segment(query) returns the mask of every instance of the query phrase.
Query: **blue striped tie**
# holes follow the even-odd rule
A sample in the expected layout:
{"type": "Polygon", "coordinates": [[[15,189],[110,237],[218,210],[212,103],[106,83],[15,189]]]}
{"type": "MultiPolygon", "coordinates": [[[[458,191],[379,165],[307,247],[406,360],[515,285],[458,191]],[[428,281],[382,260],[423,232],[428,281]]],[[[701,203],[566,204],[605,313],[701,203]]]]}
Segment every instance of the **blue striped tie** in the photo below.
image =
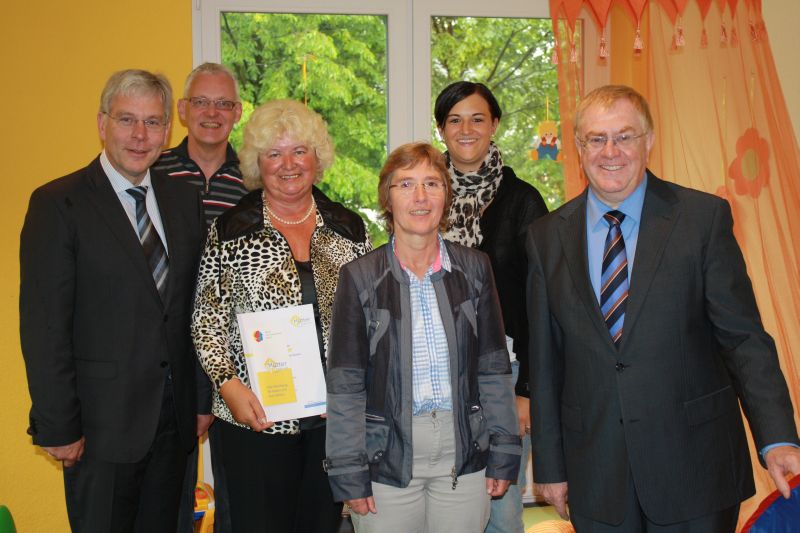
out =
{"type": "Polygon", "coordinates": [[[137,227],[141,243],[158,291],[164,302],[168,269],[168,256],[161,240],[153,225],[146,208],[147,187],[139,186],[125,190],[136,201],[136,213],[137,227]]]}
{"type": "Polygon", "coordinates": [[[618,346],[623,330],[624,318],[629,286],[628,279],[628,265],[624,241],[621,231],[620,226],[625,217],[623,213],[615,210],[603,214],[609,228],[605,243],[602,266],[600,298],[600,305],[604,319],[614,343],[618,346]]]}

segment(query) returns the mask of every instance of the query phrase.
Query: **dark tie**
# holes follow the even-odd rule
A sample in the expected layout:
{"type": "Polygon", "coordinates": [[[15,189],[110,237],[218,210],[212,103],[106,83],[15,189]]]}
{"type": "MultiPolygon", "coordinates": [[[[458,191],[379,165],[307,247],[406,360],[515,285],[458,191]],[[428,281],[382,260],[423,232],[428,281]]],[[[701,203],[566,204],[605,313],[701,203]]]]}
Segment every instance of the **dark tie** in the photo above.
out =
{"type": "Polygon", "coordinates": [[[618,345],[622,334],[625,311],[629,289],[627,259],[624,241],[620,226],[625,217],[623,213],[615,210],[604,213],[604,218],[609,226],[604,249],[601,278],[600,303],[601,310],[614,343],[618,345]]]}
{"type": "Polygon", "coordinates": [[[168,269],[168,256],[161,240],[153,225],[146,208],[146,200],[147,188],[143,186],[126,189],[127,193],[133,197],[136,203],[136,212],[137,228],[142,246],[158,291],[163,301],[165,296],[166,284],[168,269]]]}

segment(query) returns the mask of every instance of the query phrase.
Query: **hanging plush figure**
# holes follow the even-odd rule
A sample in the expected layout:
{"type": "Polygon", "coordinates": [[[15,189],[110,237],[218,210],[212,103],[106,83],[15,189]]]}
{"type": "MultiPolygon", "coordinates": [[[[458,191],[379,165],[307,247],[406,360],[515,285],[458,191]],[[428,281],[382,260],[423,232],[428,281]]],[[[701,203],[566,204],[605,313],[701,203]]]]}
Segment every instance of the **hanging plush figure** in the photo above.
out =
{"type": "Polygon", "coordinates": [[[531,151],[531,158],[535,160],[550,159],[554,161],[559,161],[560,143],[558,136],[558,126],[556,122],[551,120],[545,120],[540,123],[538,129],[539,135],[534,144],[534,150],[531,151]]]}

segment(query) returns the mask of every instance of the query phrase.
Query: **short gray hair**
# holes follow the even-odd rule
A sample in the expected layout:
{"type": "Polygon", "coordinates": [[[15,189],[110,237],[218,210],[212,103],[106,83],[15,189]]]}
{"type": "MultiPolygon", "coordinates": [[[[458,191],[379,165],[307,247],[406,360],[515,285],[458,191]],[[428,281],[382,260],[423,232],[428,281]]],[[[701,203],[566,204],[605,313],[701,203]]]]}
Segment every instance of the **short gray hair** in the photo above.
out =
{"type": "Polygon", "coordinates": [[[165,121],[170,122],[173,100],[171,85],[165,76],[161,74],[138,69],[128,69],[116,72],[109,78],[101,94],[99,111],[105,114],[109,113],[113,99],[118,96],[158,96],[163,104],[165,115],[165,121]]]}
{"type": "Polygon", "coordinates": [[[234,88],[237,102],[239,99],[239,86],[237,78],[229,68],[219,63],[205,62],[192,70],[187,77],[184,84],[183,94],[183,98],[189,98],[189,91],[192,83],[197,76],[202,74],[219,75],[224,75],[230,78],[234,84],[234,88]]]}
{"type": "Polygon", "coordinates": [[[300,142],[308,144],[315,154],[318,162],[318,173],[316,181],[320,181],[325,170],[332,166],[334,159],[334,146],[325,122],[319,114],[297,101],[284,99],[269,101],[256,108],[244,128],[243,143],[239,153],[240,169],[243,175],[245,187],[249,190],[254,190],[262,187],[260,171],[258,164],[259,156],[267,151],[280,137],[287,135],[300,142]]]}

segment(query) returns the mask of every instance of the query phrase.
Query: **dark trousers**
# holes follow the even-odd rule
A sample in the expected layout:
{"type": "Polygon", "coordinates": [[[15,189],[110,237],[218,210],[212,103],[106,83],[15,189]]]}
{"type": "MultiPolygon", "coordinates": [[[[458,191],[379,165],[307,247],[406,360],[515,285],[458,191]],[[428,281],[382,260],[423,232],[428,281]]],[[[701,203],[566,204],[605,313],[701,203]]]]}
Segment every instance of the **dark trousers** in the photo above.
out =
{"type": "Polygon", "coordinates": [[[71,528],[74,533],[134,532],[139,533],[174,533],[176,529],[181,488],[186,462],[187,453],[181,446],[177,428],[171,383],[167,382],[154,441],[144,458],[135,463],[111,463],[85,456],[72,467],[64,469],[65,490],[68,515],[71,528]]]}
{"type": "MultiPolygon", "coordinates": [[[[227,484],[223,464],[221,437],[219,435],[219,427],[222,423],[215,420],[210,426],[207,434],[210,449],[211,465],[213,476],[213,486],[215,502],[214,517],[214,533],[232,533],[228,503],[227,484]]],[[[197,468],[198,464],[198,453],[202,453],[199,444],[193,451],[187,461],[187,468],[183,483],[177,533],[194,533],[194,514],[195,496],[194,491],[198,476],[197,468]]]]}
{"type": "Polygon", "coordinates": [[[618,525],[611,525],[595,521],[579,515],[570,510],[570,518],[577,533],[734,533],[739,513],[739,505],[686,521],[672,524],[656,524],[649,520],[641,508],[631,476],[629,475],[626,512],[624,521],[618,525]]]}
{"type": "Polygon", "coordinates": [[[258,433],[218,420],[224,466],[227,479],[232,531],[304,533],[336,533],[341,519],[341,504],[334,503],[322,462],[324,457],[325,427],[307,430],[295,435],[269,435],[258,433]]]}

